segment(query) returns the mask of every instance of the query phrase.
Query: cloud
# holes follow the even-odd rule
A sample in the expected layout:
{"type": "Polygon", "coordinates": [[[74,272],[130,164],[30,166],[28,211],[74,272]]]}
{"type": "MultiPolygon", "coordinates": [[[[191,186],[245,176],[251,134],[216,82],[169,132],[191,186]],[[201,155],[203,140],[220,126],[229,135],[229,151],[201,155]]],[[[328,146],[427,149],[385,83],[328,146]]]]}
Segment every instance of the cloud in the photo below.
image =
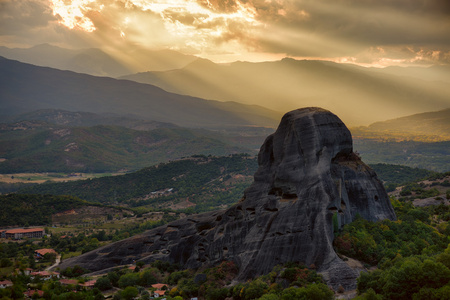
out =
{"type": "Polygon", "coordinates": [[[47,1],[39,0],[25,0],[21,1],[7,0],[0,0],[0,35],[29,35],[29,32],[41,28],[46,27],[50,22],[55,21],[55,17],[52,14],[52,12],[48,5],[47,1]]]}
{"type": "Polygon", "coordinates": [[[446,0],[237,0],[76,0],[72,1],[56,0],[0,0],[0,41],[14,41],[18,43],[35,43],[52,42],[71,46],[114,47],[123,49],[136,45],[149,48],[189,49],[205,55],[213,53],[244,52],[272,53],[294,57],[347,58],[352,61],[378,61],[383,58],[394,60],[403,55],[402,60],[413,62],[441,62],[448,63],[450,22],[450,1],[446,0]]]}

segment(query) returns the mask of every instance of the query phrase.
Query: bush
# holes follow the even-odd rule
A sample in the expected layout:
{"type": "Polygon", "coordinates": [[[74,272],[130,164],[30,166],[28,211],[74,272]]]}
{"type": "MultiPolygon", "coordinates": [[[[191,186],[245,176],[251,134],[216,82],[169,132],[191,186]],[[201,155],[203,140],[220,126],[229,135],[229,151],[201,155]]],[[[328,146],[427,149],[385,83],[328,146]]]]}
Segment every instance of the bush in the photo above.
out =
{"type": "Polygon", "coordinates": [[[123,289],[124,288],[137,285],[138,282],[140,278],[138,273],[130,273],[122,275],[118,281],[118,286],[123,289]]]}
{"type": "Polygon", "coordinates": [[[95,288],[97,288],[102,291],[108,290],[112,288],[113,287],[109,278],[107,277],[102,277],[98,279],[94,285],[95,288]]]}

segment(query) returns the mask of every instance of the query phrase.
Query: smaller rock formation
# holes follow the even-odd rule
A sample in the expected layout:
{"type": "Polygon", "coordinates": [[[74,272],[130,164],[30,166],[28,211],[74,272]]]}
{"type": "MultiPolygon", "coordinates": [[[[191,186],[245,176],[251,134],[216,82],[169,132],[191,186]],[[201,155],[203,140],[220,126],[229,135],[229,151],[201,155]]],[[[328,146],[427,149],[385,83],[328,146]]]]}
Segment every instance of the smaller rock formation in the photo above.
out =
{"type": "Polygon", "coordinates": [[[282,119],[277,131],[268,137],[262,146],[258,158],[259,168],[254,177],[254,183],[245,191],[245,195],[238,203],[226,210],[206,213],[182,219],[119,242],[108,245],[78,257],[64,261],[60,268],[76,265],[95,271],[140,260],[145,261],[162,260],[179,263],[188,269],[215,265],[224,260],[233,260],[239,267],[239,279],[243,280],[270,272],[275,265],[296,261],[309,265],[314,264],[324,276],[328,283],[336,289],[340,285],[347,289],[354,288],[358,274],[350,268],[338,257],[333,248],[333,215],[337,219],[339,227],[351,222],[359,215],[368,220],[395,219],[395,214],[382,184],[374,172],[353,152],[351,134],[339,118],[330,112],[319,108],[304,108],[287,113],[282,119]]]}

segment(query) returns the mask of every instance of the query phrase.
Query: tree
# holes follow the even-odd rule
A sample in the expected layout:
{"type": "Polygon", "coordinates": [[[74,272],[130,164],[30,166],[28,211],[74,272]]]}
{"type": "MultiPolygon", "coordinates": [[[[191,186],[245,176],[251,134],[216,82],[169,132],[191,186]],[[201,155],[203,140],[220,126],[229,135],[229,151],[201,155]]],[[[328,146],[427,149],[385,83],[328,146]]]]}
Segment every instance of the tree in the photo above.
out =
{"type": "Polygon", "coordinates": [[[2,258],[0,261],[0,266],[1,268],[8,267],[12,266],[13,264],[11,260],[7,258],[2,258]]]}
{"type": "Polygon", "coordinates": [[[139,292],[137,288],[136,287],[128,286],[121,292],[121,295],[124,299],[129,300],[133,299],[133,298],[138,296],[139,292]]]}
{"type": "Polygon", "coordinates": [[[101,277],[100,279],[99,277],[94,285],[95,288],[97,288],[102,291],[108,290],[112,288],[112,285],[110,279],[107,277],[101,277]]]}
{"type": "Polygon", "coordinates": [[[265,282],[258,278],[250,283],[245,289],[244,292],[244,298],[245,300],[256,299],[260,297],[264,294],[265,290],[268,289],[268,285],[265,282]]]}
{"type": "Polygon", "coordinates": [[[129,273],[121,276],[118,282],[118,286],[121,288],[125,288],[129,286],[135,286],[138,282],[139,278],[139,274],[137,273],[129,273]]]}
{"type": "Polygon", "coordinates": [[[140,277],[138,281],[138,284],[142,286],[149,286],[149,285],[157,283],[156,277],[153,274],[150,270],[147,270],[141,273],[140,272],[140,277]]]}

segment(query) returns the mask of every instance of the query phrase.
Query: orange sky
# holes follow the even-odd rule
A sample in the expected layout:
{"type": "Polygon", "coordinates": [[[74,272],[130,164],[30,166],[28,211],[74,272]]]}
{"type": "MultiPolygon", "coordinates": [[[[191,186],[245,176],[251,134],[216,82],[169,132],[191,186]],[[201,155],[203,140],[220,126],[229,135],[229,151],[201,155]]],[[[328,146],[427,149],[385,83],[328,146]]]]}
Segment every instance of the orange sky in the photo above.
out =
{"type": "Polygon", "coordinates": [[[68,48],[96,47],[111,52],[126,54],[131,49],[170,49],[210,59],[216,62],[224,62],[240,60],[253,61],[273,60],[285,57],[322,59],[378,66],[419,64],[417,65],[450,64],[450,1],[446,0],[224,0],[23,0],[0,0],[0,45],[11,47],[27,47],[43,43],[48,43],[68,48]]]}

